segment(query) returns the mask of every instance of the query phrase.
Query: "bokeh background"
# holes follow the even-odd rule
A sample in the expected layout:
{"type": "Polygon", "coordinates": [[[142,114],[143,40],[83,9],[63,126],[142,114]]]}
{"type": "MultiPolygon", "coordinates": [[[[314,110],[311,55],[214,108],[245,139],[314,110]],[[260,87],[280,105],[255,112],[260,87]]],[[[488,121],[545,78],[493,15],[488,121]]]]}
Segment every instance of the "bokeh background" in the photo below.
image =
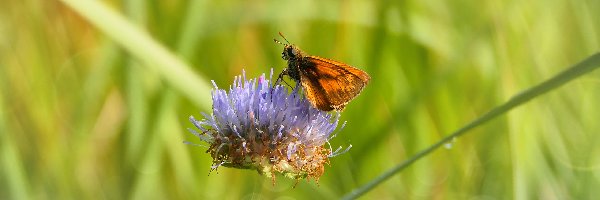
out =
{"type": "MultiPolygon", "coordinates": [[[[212,80],[225,89],[244,68],[249,77],[284,69],[285,63],[280,57],[282,46],[273,42],[280,31],[292,42],[311,54],[342,61],[367,71],[373,80],[358,98],[349,104],[341,117],[348,124],[332,142],[334,146],[354,145],[348,153],[334,157],[319,181],[300,181],[294,189],[295,181],[279,176],[275,184],[255,171],[224,168],[210,174],[211,159],[203,147],[187,145],[182,141],[200,142],[185,129],[193,127],[187,117],[210,111],[210,106],[190,98],[190,93],[210,101],[210,91],[193,83],[178,88],[159,71],[170,66],[156,66],[115,40],[120,30],[108,30],[115,35],[110,37],[62,2],[53,0],[3,0],[0,9],[0,199],[332,199],[340,197],[374,178],[521,91],[546,79],[600,50],[600,0],[468,1],[230,1],[149,1],[143,0],[99,1],[124,17],[136,28],[142,30],[188,65],[194,75],[206,85],[212,80]]],[[[424,158],[366,194],[364,199],[591,199],[600,195],[600,72],[592,72],[470,132],[424,158]]]]}

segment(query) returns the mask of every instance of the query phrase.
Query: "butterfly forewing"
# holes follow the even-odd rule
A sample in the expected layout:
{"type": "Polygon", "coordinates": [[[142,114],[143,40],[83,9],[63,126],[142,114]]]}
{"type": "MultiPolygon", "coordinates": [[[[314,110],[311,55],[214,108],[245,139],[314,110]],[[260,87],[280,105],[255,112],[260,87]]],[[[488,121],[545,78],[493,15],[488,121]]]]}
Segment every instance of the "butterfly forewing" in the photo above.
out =
{"type": "Polygon", "coordinates": [[[315,56],[306,56],[304,61],[300,66],[301,83],[309,100],[314,105],[319,109],[324,111],[337,110],[342,110],[347,103],[359,94],[370,79],[369,75],[361,70],[337,61],[332,60],[315,56]]]}
{"type": "MultiPolygon", "coordinates": [[[[308,55],[294,45],[287,43],[284,47],[282,54],[282,58],[287,61],[287,68],[281,72],[276,82],[279,83],[284,75],[288,76],[292,79],[301,84],[305,95],[312,105],[318,109],[324,111],[329,111],[334,110],[341,111],[349,101],[356,97],[370,80],[370,76],[362,70],[353,67],[340,62],[315,56],[308,55]]],[[[274,40],[278,43],[283,44],[276,40],[274,40]]]]}

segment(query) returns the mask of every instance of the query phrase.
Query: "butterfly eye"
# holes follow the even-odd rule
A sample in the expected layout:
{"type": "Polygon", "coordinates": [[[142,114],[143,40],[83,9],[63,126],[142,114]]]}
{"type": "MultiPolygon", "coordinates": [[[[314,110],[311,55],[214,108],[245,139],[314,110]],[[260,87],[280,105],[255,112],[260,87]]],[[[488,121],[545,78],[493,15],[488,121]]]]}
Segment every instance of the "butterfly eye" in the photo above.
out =
{"type": "Polygon", "coordinates": [[[296,56],[296,53],[294,49],[292,48],[287,48],[286,51],[288,57],[293,58],[296,56]]]}

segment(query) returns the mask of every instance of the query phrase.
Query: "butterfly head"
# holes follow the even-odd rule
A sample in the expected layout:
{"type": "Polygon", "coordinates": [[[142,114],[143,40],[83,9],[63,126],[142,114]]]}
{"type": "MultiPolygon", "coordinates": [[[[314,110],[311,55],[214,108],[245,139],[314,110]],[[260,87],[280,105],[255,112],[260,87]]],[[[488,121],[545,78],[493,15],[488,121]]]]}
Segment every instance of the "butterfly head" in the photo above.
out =
{"type": "Polygon", "coordinates": [[[294,45],[288,44],[289,45],[285,45],[285,46],[282,53],[282,58],[285,60],[295,60],[299,59],[303,57],[303,53],[299,48],[294,45]]]}
{"type": "Polygon", "coordinates": [[[286,43],[285,44],[275,39],[274,40],[276,43],[284,45],[284,48],[282,54],[282,58],[285,60],[289,60],[291,61],[299,59],[303,57],[304,56],[302,51],[296,46],[290,43],[289,42],[283,35],[280,31],[279,35],[283,38],[286,43]]]}

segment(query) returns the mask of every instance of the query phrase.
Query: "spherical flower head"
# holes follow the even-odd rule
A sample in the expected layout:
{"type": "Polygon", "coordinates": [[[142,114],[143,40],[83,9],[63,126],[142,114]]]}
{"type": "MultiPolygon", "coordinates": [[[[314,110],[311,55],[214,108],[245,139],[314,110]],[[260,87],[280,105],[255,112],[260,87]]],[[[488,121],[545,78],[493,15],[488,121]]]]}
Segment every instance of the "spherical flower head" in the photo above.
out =
{"type": "MultiPolygon", "coordinates": [[[[339,154],[341,147],[333,152],[329,145],[329,140],[335,137],[334,131],[338,125],[340,115],[325,112],[315,109],[298,91],[298,86],[290,92],[285,85],[270,85],[273,75],[272,69],[269,79],[265,79],[264,73],[258,78],[247,80],[244,73],[240,76],[236,76],[228,91],[218,88],[213,80],[214,89],[212,93],[213,111],[211,115],[203,114],[205,119],[198,121],[191,115],[190,120],[200,131],[188,129],[202,140],[210,145],[207,151],[213,158],[213,170],[220,166],[244,169],[256,169],[258,172],[274,179],[276,173],[281,173],[287,177],[295,179],[310,178],[318,179],[324,172],[324,165],[329,163],[329,158],[339,154]]],[[[348,151],[350,147],[340,153],[348,151]]]]}

